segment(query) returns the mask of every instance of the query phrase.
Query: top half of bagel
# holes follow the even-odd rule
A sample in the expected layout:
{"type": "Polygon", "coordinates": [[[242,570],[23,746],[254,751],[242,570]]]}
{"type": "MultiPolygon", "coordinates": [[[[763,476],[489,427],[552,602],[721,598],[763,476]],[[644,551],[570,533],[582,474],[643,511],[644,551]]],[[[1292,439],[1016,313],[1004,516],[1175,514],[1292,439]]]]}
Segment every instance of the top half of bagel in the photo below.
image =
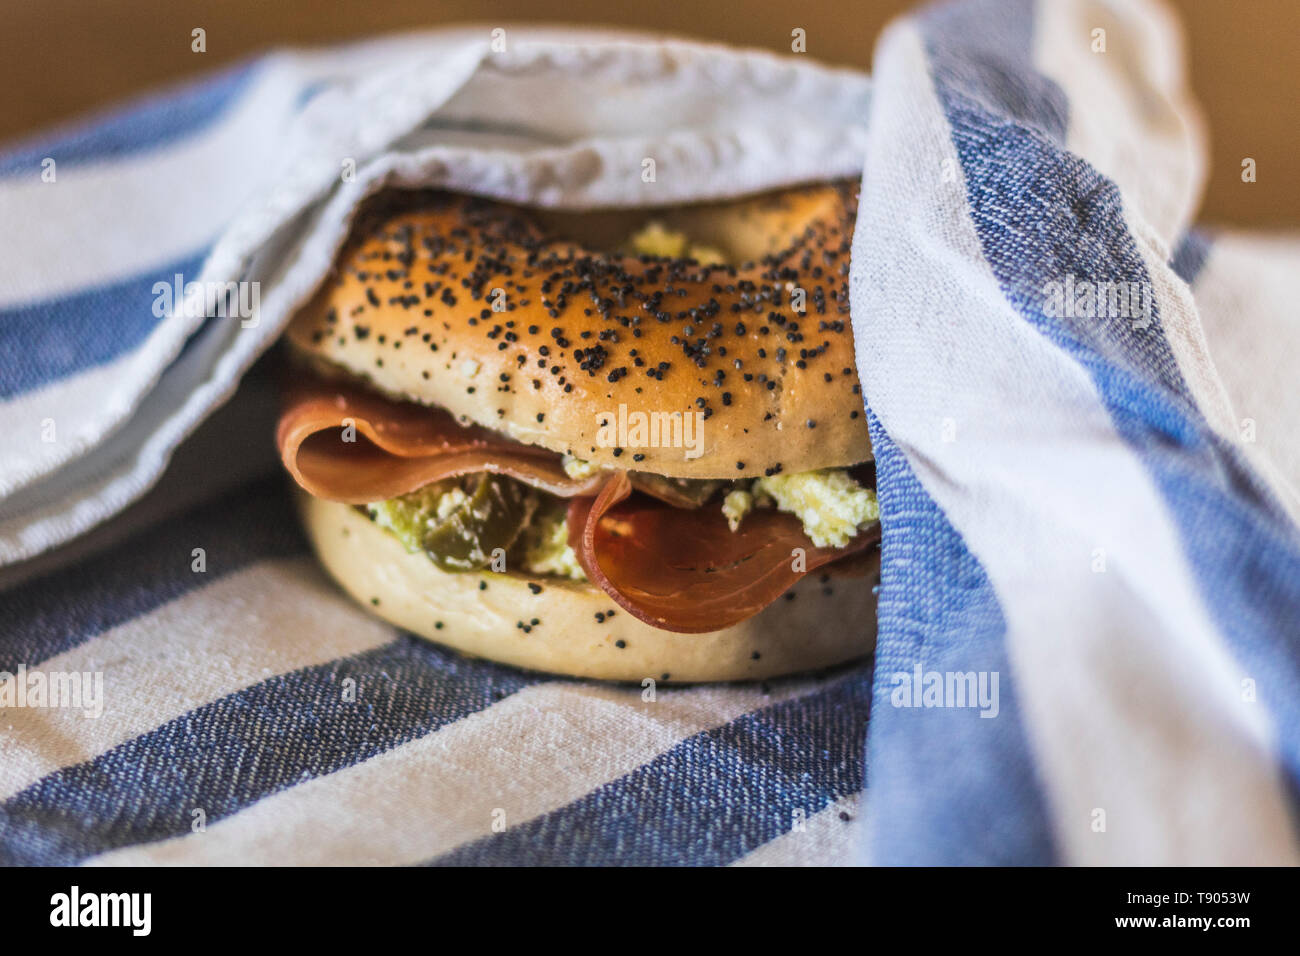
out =
{"type": "Polygon", "coordinates": [[[287,331],[291,349],[318,370],[364,380],[388,396],[445,409],[463,421],[602,466],[634,469],[680,478],[738,478],[848,466],[871,457],[849,323],[848,278],[857,184],[839,183],[789,189],[730,203],[668,209],[573,214],[527,210],[500,202],[443,193],[387,194],[361,212],[333,271],[287,331]],[[699,436],[691,455],[673,441],[610,443],[640,416],[665,424],[674,416],[690,416],[699,436]],[[719,261],[699,261],[680,249],[659,256],[627,252],[627,238],[649,223],[715,252],[719,261]]]}

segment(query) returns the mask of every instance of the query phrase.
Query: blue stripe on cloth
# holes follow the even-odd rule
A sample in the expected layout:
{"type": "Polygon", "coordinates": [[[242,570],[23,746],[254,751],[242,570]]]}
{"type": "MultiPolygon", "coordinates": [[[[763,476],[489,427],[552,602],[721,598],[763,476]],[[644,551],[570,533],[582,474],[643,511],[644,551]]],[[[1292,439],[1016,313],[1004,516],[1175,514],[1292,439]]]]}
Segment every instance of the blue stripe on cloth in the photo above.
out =
{"type": "Polygon", "coordinates": [[[144,531],[98,555],[0,594],[0,671],[14,672],[19,663],[34,666],[110,629],[259,560],[306,553],[307,547],[280,475],[273,476],[144,531]],[[192,549],[206,549],[206,573],[192,571],[192,549]]]}
{"type": "Polygon", "coordinates": [[[176,273],[190,281],[198,275],[207,251],[201,250],[181,261],[152,269],[147,273],[59,298],[0,309],[0,354],[6,355],[6,367],[0,379],[0,399],[6,399],[108,363],[137,347],[164,319],[154,315],[155,283],[162,282],[172,289],[176,273]]]}
{"type": "Polygon", "coordinates": [[[724,865],[791,830],[796,809],[808,817],[862,788],[864,744],[869,707],[868,668],[860,666],[825,689],[751,713],[722,726],[692,736],[636,770],[555,811],[468,844],[430,862],[434,865],[724,865]]]}
{"type": "Polygon", "coordinates": [[[947,85],[959,90],[973,102],[998,112],[995,125],[1016,124],[1057,142],[1063,142],[1068,128],[1069,102],[1060,86],[1024,64],[1034,37],[1034,0],[955,0],[930,6],[921,12],[919,22],[933,56],[951,47],[953,53],[941,58],[947,85]]]}
{"type": "Polygon", "coordinates": [[[1213,236],[1204,230],[1193,229],[1186,234],[1176,248],[1170,262],[1171,267],[1177,275],[1190,285],[1194,284],[1207,260],[1213,244],[1213,236]]]}
{"type": "Polygon", "coordinates": [[[1046,315],[1046,284],[1072,276],[1076,282],[1126,281],[1151,290],[1150,278],[1126,223],[1118,188],[1089,165],[1025,127],[1005,122],[1000,114],[1016,104],[989,107],[961,91],[980,70],[1035,74],[1028,49],[1004,50],[996,68],[965,48],[964,39],[936,32],[929,39],[936,89],[946,112],[966,179],[971,213],[986,258],[1012,306],[1049,339],[1070,354],[1091,376],[1120,436],[1143,462],[1167,503],[1205,602],[1219,630],[1248,674],[1258,682],[1260,696],[1278,729],[1280,754],[1295,787],[1300,769],[1300,645],[1300,534],[1240,450],[1213,432],[1186,385],[1161,326],[1159,304],[1153,301],[1148,328],[1126,317],[1059,317],[1046,315]]]}
{"type": "Polygon", "coordinates": [[[361,654],[276,677],[199,708],[88,761],[53,773],[0,805],[0,865],[68,865],[117,848],[158,841],[191,833],[192,810],[203,809],[208,824],[225,818],[267,796],[354,765],[476,712],[543,678],[462,657],[406,635],[392,643],[361,654]],[[356,702],[343,700],[343,680],[356,680],[356,702]]]}
{"type": "Polygon", "coordinates": [[[28,174],[39,178],[43,159],[50,157],[60,165],[120,158],[140,152],[159,148],[199,131],[219,118],[244,91],[258,71],[258,63],[254,61],[237,65],[175,89],[152,95],[100,117],[88,124],[79,124],[69,130],[42,134],[38,140],[9,144],[0,153],[0,176],[28,174]]]}
{"type": "Polygon", "coordinates": [[[1005,645],[1005,621],[986,572],[916,479],[904,456],[869,411],[883,533],[881,582],[871,728],[868,753],[870,812],[867,821],[867,842],[873,864],[895,865],[1051,864],[1057,862],[1046,801],[1034,766],[1005,645]],[[894,706],[894,690],[903,684],[894,675],[905,674],[911,684],[917,665],[926,673],[998,673],[997,716],[984,719],[975,708],[894,706]]]}

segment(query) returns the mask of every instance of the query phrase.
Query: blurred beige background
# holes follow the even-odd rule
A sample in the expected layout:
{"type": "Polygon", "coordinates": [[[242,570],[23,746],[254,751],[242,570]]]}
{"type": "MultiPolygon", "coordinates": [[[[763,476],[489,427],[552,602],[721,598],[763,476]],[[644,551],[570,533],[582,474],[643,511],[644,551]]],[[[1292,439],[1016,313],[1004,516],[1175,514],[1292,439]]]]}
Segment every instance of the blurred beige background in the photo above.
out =
{"type": "MultiPolygon", "coordinates": [[[[156,85],[208,70],[277,45],[331,42],[368,34],[463,21],[496,24],[527,22],[602,24],[671,32],[697,38],[789,52],[790,32],[796,26],[807,30],[808,53],[828,62],[869,69],[874,39],[884,22],[913,4],[895,0],[758,0],[748,3],[703,1],[610,3],[591,0],[369,0],[327,3],[311,0],[0,0],[0,89],[5,91],[0,117],[0,145],[156,85]],[[196,26],[207,30],[207,53],[190,52],[190,31],[196,26]]],[[[1194,88],[1208,120],[1213,160],[1202,219],[1219,224],[1300,226],[1300,103],[1296,80],[1300,58],[1300,0],[1170,0],[1186,26],[1194,88]],[[1246,155],[1258,161],[1258,182],[1242,184],[1239,166],[1246,155]]]]}

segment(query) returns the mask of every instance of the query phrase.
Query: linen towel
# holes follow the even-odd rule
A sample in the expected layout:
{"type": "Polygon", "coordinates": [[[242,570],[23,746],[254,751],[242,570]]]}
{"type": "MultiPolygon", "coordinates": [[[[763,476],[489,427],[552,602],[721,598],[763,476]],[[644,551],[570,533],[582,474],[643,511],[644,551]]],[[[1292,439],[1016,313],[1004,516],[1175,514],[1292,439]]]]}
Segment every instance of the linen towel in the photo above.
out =
{"type": "Polygon", "coordinates": [[[569,31],[453,30],[265,58],[0,155],[0,424],[11,439],[0,472],[0,667],[13,693],[80,678],[79,706],[7,705],[0,717],[0,861],[11,863],[687,864],[1295,862],[1294,796],[1300,749],[1300,541],[1296,525],[1300,449],[1293,437],[1300,324],[1287,290],[1300,247],[1294,239],[1191,231],[1205,163],[1198,122],[1185,90],[1176,29],[1159,7],[1128,3],[965,0],[921,10],[881,36],[873,76],[701,44],[569,31]],[[876,661],[770,684],[646,690],[548,678],[459,657],[399,632],[350,604],[317,569],[295,524],[270,443],[275,391],[258,359],[328,266],[359,200],[381,188],[438,185],[547,206],[654,205],[738,195],[815,178],[863,177],[851,283],[858,360],[875,449],[885,542],[876,661]]]}

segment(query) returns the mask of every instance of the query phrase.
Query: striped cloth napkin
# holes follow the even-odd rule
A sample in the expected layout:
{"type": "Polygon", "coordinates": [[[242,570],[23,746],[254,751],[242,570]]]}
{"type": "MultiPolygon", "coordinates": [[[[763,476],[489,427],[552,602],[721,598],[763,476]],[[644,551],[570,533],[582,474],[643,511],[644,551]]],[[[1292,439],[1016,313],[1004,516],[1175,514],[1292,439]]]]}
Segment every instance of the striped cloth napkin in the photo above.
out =
{"type": "Polygon", "coordinates": [[[1147,4],[969,0],[921,11],[881,37],[874,77],[726,48],[577,31],[451,30],[260,59],[0,156],[0,429],[0,673],[0,845],[3,863],[632,864],[1295,862],[1291,819],[1300,761],[1300,495],[1300,443],[1291,437],[1300,326],[1288,294],[1300,242],[1188,231],[1205,164],[1194,110],[1186,99],[1175,27],[1147,4]],[[885,543],[876,662],[760,685],[643,689],[548,678],[462,658],[398,632],[343,598],[305,552],[270,445],[276,398],[262,355],[329,265],[358,201],[380,188],[437,185],[548,206],[648,205],[725,197],[812,179],[863,176],[851,282],[858,356],[876,452],[885,543]]]}
{"type": "Polygon", "coordinates": [[[548,206],[644,205],[739,195],[822,177],[860,176],[870,89],[867,77],[792,58],[615,34],[507,29],[438,31],[327,51],[278,53],[0,156],[0,430],[8,437],[0,472],[0,668],[21,691],[7,707],[0,691],[0,862],[322,864],[497,863],[794,863],[852,859],[871,681],[865,664],[814,677],[737,687],[631,688],[549,678],[459,657],[394,629],[353,604],[323,575],[299,531],[273,441],[277,396],[263,354],[333,260],[356,204],[379,188],[438,185],[548,206]],[[69,704],[75,676],[78,706],[39,706],[34,682],[62,682],[69,704]]]}

